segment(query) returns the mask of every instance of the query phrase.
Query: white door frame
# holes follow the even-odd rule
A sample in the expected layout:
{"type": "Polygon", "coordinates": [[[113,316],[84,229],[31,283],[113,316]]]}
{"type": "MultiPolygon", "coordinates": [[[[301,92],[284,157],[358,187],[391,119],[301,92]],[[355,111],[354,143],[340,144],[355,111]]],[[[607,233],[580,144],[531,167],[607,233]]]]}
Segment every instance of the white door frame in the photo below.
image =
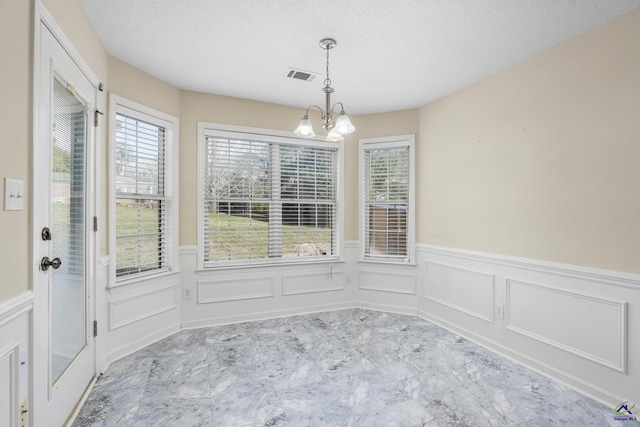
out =
{"type": "MultiPolygon", "coordinates": [[[[36,378],[36,374],[41,375],[34,362],[38,360],[35,355],[35,351],[41,344],[35,341],[48,336],[48,331],[41,331],[42,319],[48,316],[48,289],[42,289],[39,263],[42,253],[42,240],[38,228],[43,222],[48,222],[48,218],[43,218],[43,212],[49,212],[46,204],[50,203],[39,184],[49,172],[40,170],[37,160],[41,154],[39,141],[49,135],[42,135],[39,109],[42,71],[40,67],[41,43],[41,23],[46,26],[96,90],[92,94],[92,108],[97,108],[99,79],[91,69],[43,5],[40,0],[35,0],[34,16],[33,99],[33,132],[31,166],[32,170],[31,181],[31,221],[30,226],[32,234],[31,257],[31,281],[34,294],[34,307],[31,325],[30,378],[30,388],[31,414],[30,425],[45,425],[48,421],[42,418],[46,416],[43,412],[43,396],[49,396],[48,379],[36,378]],[[42,383],[46,384],[47,390],[41,391],[42,383]]],[[[97,195],[98,186],[97,173],[99,163],[98,134],[99,127],[94,126],[92,110],[88,122],[86,162],[86,197],[87,219],[97,216],[99,201],[97,195]]],[[[90,230],[90,221],[87,222],[86,275],[88,281],[87,328],[92,329],[92,322],[96,317],[96,308],[95,303],[99,247],[99,234],[90,230]]],[[[98,373],[96,345],[96,338],[92,338],[89,344],[94,354],[94,376],[98,373]]]]}

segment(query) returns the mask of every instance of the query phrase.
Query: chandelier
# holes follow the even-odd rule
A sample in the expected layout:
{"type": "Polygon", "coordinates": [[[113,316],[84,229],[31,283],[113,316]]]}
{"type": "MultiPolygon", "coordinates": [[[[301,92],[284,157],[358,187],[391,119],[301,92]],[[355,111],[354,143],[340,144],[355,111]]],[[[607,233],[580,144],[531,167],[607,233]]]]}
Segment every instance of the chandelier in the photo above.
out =
{"type": "Polygon", "coordinates": [[[321,89],[325,96],[325,110],[318,106],[314,105],[308,107],[305,114],[294,132],[297,136],[306,137],[314,137],[315,135],[309,116],[309,110],[315,108],[319,110],[321,115],[322,126],[328,133],[326,139],[328,141],[340,141],[344,140],[343,135],[352,133],[355,129],[345,111],[342,102],[337,102],[332,107],[330,97],[334,90],[331,86],[331,80],[329,77],[329,51],[335,47],[337,43],[334,39],[328,38],[323,38],[319,43],[321,48],[326,50],[326,77],[324,81],[324,88],[321,89]],[[340,104],[340,112],[336,115],[333,110],[340,104]]]}

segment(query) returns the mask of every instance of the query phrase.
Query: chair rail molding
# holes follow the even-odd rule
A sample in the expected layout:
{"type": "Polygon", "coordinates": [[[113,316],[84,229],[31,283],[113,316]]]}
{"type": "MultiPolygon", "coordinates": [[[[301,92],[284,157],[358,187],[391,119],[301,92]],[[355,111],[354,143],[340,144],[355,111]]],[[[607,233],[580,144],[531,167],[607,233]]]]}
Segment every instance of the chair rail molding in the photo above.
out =
{"type": "Polygon", "coordinates": [[[34,293],[29,290],[1,302],[0,303],[0,327],[14,320],[23,314],[32,310],[33,308],[34,293]]]}

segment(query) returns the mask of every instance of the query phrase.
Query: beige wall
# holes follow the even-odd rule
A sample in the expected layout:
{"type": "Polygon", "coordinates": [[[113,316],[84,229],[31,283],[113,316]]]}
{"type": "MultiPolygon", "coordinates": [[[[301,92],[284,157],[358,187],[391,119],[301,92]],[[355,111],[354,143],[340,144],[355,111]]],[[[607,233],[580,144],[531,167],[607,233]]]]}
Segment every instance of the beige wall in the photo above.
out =
{"type": "Polygon", "coordinates": [[[420,111],[421,148],[418,152],[419,174],[418,242],[615,270],[640,273],[640,81],[640,8],[632,12],[458,92],[423,107],[420,111]]]}
{"type": "MultiPolygon", "coordinates": [[[[640,35],[640,10],[637,10],[421,109],[351,117],[358,131],[345,139],[345,239],[358,240],[358,218],[357,141],[361,138],[413,133],[417,134],[418,181],[417,242],[426,243],[640,273],[640,204],[638,196],[640,145],[638,112],[640,108],[640,56],[636,50],[640,35]]],[[[107,55],[78,3],[65,0],[43,0],[44,5],[95,73],[108,89],[99,96],[99,109],[106,112],[108,91],[180,117],[180,245],[196,245],[197,120],[287,130],[295,128],[303,109],[179,90],[107,55]]],[[[26,204],[24,212],[0,212],[0,266],[4,271],[0,289],[0,302],[29,288],[30,245],[29,208],[32,99],[31,86],[33,29],[33,1],[7,0],[0,3],[0,39],[3,55],[13,59],[0,66],[0,81],[4,95],[0,99],[0,118],[5,137],[0,140],[0,150],[11,155],[0,156],[0,176],[25,180],[26,204]]],[[[101,254],[107,254],[107,122],[105,116],[100,137],[102,150],[101,197],[101,254]]]]}
{"type": "Polygon", "coordinates": [[[78,51],[84,60],[98,77],[104,82],[106,82],[107,76],[107,60],[108,56],[90,22],[86,16],[78,1],[60,0],[41,0],[44,6],[53,17],[64,33],[78,51]]]}
{"type": "Polygon", "coordinates": [[[29,286],[29,198],[32,101],[31,79],[32,69],[32,22],[33,7],[29,1],[19,0],[1,0],[0,5],[0,51],[3,57],[0,70],[0,127],[2,134],[0,141],[0,217],[0,270],[2,274],[0,281],[0,301],[27,290],[29,286]],[[4,177],[19,179],[25,181],[25,209],[21,211],[4,211],[4,177]]]}
{"type": "MultiPolygon", "coordinates": [[[[346,202],[345,211],[345,240],[359,240],[359,206],[358,151],[359,139],[412,134],[416,134],[416,152],[420,148],[419,137],[419,109],[411,109],[384,113],[373,114],[351,117],[356,130],[353,134],[345,136],[345,198],[346,202]]],[[[416,183],[421,168],[417,166],[416,183]]]]}
{"type": "Polygon", "coordinates": [[[107,91],[171,115],[180,117],[180,90],[113,57],[108,56],[108,73],[109,79],[107,91]]]}
{"type": "MultiPolygon", "coordinates": [[[[0,210],[0,267],[3,272],[0,284],[0,302],[30,288],[30,228],[31,202],[30,197],[31,173],[32,117],[33,27],[34,0],[3,0],[0,4],[0,50],[4,58],[0,71],[1,96],[0,101],[0,126],[3,130],[3,137],[0,141],[0,152],[6,153],[0,157],[0,178],[9,177],[23,180],[25,184],[25,210],[11,212],[0,210]]],[[[78,3],[65,0],[44,0],[43,4],[94,72],[100,79],[107,80],[106,53],[78,3]]],[[[1,183],[0,198],[4,200],[4,182],[1,183]]],[[[100,100],[102,109],[105,101],[100,100]]]]}

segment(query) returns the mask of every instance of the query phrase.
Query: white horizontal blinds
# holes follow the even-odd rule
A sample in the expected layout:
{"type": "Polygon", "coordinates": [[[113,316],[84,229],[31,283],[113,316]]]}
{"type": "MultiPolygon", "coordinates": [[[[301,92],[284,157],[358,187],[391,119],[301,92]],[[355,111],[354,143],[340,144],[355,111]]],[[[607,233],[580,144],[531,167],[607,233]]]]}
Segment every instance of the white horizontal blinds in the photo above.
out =
{"type": "Polygon", "coordinates": [[[162,269],[167,265],[167,210],[165,194],[165,131],[163,127],[120,114],[116,114],[115,155],[116,217],[116,276],[120,277],[162,269]]]}
{"type": "Polygon", "coordinates": [[[410,152],[408,146],[388,148],[376,149],[365,149],[364,169],[365,191],[364,201],[365,241],[365,256],[374,257],[397,258],[407,258],[407,214],[409,207],[409,160],[410,152]]]}
{"type": "Polygon", "coordinates": [[[86,141],[85,126],[86,122],[85,105],[75,96],[71,87],[55,77],[52,98],[52,182],[52,203],[50,227],[52,232],[51,257],[59,257],[62,261],[62,265],[56,276],[67,275],[82,277],[84,273],[85,229],[85,169],[86,141]]]}
{"type": "Polygon", "coordinates": [[[62,265],[56,270],[50,270],[52,295],[50,303],[51,311],[51,355],[55,360],[56,355],[66,355],[65,363],[52,363],[51,383],[57,381],[72,360],[86,344],[85,323],[85,262],[86,162],[86,106],[83,101],[76,97],[73,89],[55,75],[51,100],[52,151],[51,202],[49,227],[51,231],[51,247],[48,256],[52,258],[60,258],[62,265]]]}
{"type": "Polygon", "coordinates": [[[319,256],[335,255],[335,227],[337,168],[337,149],[292,145],[281,145],[280,150],[280,192],[282,217],[281,221],[282,257],[319,256]]]}
{"type": "Polygon", "coordinates": [[[205,199],[205,261],[236,261],[305,256],[331,255],[335,253],[335,223],[337,172],[337,150],[243,139],[223,138],[209,135],[205,137],[204,195],[205,199]]]}
{"type": "Polygon", "coordinates": [[[271,146],[267,143],[248,140],[221,138],[207,136],[205,143],[205,261],[251,260],[267,258],[269,254],[269,235],[271,180],[270,176],[271,146]]]}

